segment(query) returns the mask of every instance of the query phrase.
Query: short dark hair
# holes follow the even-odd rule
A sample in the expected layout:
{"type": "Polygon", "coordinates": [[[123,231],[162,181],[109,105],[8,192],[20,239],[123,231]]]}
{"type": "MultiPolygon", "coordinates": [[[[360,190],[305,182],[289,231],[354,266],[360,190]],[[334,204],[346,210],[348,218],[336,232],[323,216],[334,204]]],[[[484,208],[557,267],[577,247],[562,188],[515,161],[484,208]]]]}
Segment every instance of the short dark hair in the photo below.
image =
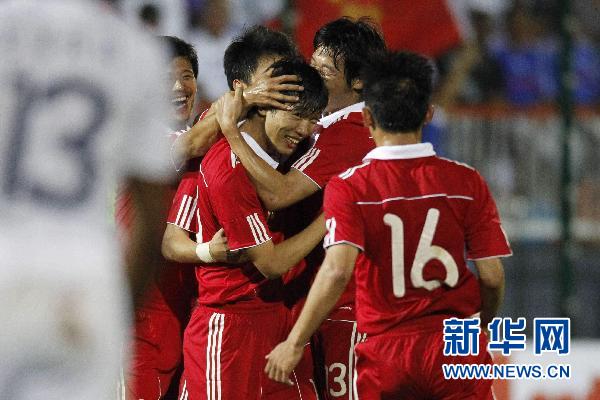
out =
{"type": "Polygon", "coordinates": [[[310,118],[316,115],[320,117],[328,102],[328,91],[318,71],[303,60],[299,58],[293,59],[283,59],[272,64],[273,71],[272,76],[291,75],[296,75],[301,80],[304,90],[300,91],[284,91],[283,94],[298,96],[299,100],[295,103],[292,103],[292,112],[302,118],[310,118]]]}
{"type": "Polygon", "coordinates": [[[351,86],[353,80],[359,78],[365,61],[371,58],[379,56],[386,50],[385,41],[377,26],[369,18],[365,17],[355,20],[348,17],[343,17],[328,23],[320,28],[316,33],[313,40],[313,46],[314,50],[322,48],[330,54],[333,59],[334,65],[337,69],[340,62],[344,62],[345,74],[345,78],[348,86],[351,86]]]}
{"type": "Polygon", "coordinates": [[[264,56],[275,55],[290,58],[298,56],[298,51],[295,45],[286,34],[272,30],[263,26],[253,26],[244,31],[241,35],[235,38],[226,49],[223,62],[226,77],[230,89],[233,89],[233,80],[238,79],[247,84],[250,83],[251,76],[256,70],[260,58],[264,56]]]}
{"type": "Polygon", "coordinates": [[[366,105],[371,111],[376,125],[388,132],[410,132],[418,130],[424,122],[430,102],[432,90],[433,65],[429,60],[419,54],[408,52],[391,52],[372,62],[369,67],[364,69],[364,78],[363,97],[366,105]]]}
{"type": "Polygon", "coordinates": [[[159,36],[159,40],[167,47],[170,53],[172,58],[180,57],[184,57],[189,61],[192,66],[193,72],[195,77],[197,78],[198,72],[198,59],[196,51],[192,45],[177,37],[173,36],[159,36]]]}

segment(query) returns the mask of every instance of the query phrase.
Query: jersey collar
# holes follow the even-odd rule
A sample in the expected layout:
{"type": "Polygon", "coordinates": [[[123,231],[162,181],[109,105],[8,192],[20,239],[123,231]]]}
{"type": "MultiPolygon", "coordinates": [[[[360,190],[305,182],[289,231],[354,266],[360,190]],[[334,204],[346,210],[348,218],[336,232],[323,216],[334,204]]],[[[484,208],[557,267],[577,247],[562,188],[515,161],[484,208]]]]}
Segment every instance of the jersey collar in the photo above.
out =
{"type": "Polygon", "coordinates": [[[327,128],[334,123],[343,118],[347,118],[350,113],[357,112],[361,112],[365,105],[365,102],[359,102],[346,107],[335,112],[320,119],[319,123],[323,128],[327,128]]]}
{"type": "Polygon", "coordinates": [[[417,144],[390,146],[383,146],[377,147],[371,151],[364,157],[363,161],[378,160],[387,160],[410,159],[433,156],[436,154],[431,143],[419,143],[417,144]]]}
{"type": "Polygon", "coordinates": [[[269,154],[265,152],[253,138],[248,134],[244,132],[240,132],[242,136],[246,142],[258,156],[268,163],[271,167],[275,169],[278,167],[279,163],[272,158],[269,154]]]}

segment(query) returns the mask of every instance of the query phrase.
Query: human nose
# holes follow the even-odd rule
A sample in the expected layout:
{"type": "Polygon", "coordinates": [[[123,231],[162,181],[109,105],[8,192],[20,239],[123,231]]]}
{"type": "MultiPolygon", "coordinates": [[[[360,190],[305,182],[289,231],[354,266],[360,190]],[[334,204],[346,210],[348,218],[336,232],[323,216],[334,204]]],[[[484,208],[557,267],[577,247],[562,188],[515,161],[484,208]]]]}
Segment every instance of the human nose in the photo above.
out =
{"type": "Polygon", "coordinates": [[[172,91],[176,91],[181,90],[183,89],[183,85],[181,83],[179,79],[176,79],[172,88],[172,91]]]}

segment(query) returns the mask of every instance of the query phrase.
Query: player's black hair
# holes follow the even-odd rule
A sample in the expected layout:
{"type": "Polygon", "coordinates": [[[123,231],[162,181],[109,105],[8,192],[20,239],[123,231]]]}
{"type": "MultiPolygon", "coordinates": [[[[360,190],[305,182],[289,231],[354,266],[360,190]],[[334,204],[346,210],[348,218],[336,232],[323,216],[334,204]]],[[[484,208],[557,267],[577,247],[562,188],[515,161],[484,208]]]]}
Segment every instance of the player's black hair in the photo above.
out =
{"type": "Polygon", "coordinates": [[[192,45],[177,37],[173,36],[159,36],[159,40],[167,47],[170,52],[172,58],[183,57],[187,59],[191,63],[194,75],[197,79],[198,71],[198,59],[196,51],[192,45]]]}
{"type": "Polygon", "coordinates": [[[380,56],[386,49],[385,41],[377,26],[368,17],[363,17],[357,20],[354,20],[348,17],[343,17],[328,23],[320,28],[316,33],[313,40],[313,46],[314,50],[322,48],[332,57],[335,67],[339,69],[338,64],[343,61],[345,69],[345,80],[350,88],[353,80],[360,78],[360,74],[363,68],[364,62],[374,57],[380,56]]]}
{"type": "Polygon", "coordinates": [[[363,98],[367,107],[371,110],[376,125],[388,132],[410,132],[418,130],[423,125],[429,105],[432,91],[432,80],[434,69],[430,61],[421,55],[408,52],[390,52],[376,60],[363,70],[363,98]]]}
{"type": "Polygon", "coordinates": [[[291,104],[293,107],[291,111],[295,114],[303,118],[313,118],[315,115],[320,117],[328,102],[328,91],[318,71],[303,60],[298,57],[290,60],[283,59],[272,64],[273,71],[272,76],[291,75],[297,75],[301,80],[304,91],[285,91],[281,93],[288,95],[298,96],[299,100],[295,103],[291,104]]]}
{"type": "Polygon", "coordinates": [[[223,62],[226,77],[230,89],[233,89],[233,80],[238,79],[249,85],[252,74],[256,71],[260,57],[275,55],[287,58],[293,58],[298,56],[298,52],[295,45],[288,36],[283,33],[271,30],[263,26],[253,26],[244,31],[241,35],[235,38],[226,49],[223,62]]]}

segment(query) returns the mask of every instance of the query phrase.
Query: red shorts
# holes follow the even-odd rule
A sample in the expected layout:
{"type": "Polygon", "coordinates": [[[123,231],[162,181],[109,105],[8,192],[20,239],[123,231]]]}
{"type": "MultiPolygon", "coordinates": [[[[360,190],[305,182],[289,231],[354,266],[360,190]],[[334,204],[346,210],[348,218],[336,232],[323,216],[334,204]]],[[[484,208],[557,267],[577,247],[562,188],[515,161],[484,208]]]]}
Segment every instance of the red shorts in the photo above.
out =
{"type": "Polygon", "coordinates": [[[135,326],[134,335],[130,347],[132,352],[126,382],[126,398],[134,400],[143,399],[159,399],[166,393],[175,372],[181,361],[182,343],[182,322],[172,312],[161,310],[138,310],[135,314],[135,326]]]}
{"type": "Polygon", "coordinates": [[[491,388],[492,380],[445,380],[442,370],[442,364],[492,364],[492,360],[487,350],[487,339],[485,335],[480,334],[480,354],[476,356],[443,356],[444,343],[442,330],[430,332],[416,332],[385,334],[367,338],[366,342],[358,344],[356,348],[357,363],[356,368],[358,374],[356,388],[359,400],[423,399],[430,398],[449,400],[469,399],[476,400],[493,399],[491,388]]]}
{"type": "Polygon", "coordinates": [[[261,391],[265,395],[288,389],[288,386],[271,381],[264,373],[266,363],[265,356],[280,342],[286,338],[289,324],[290,313],[282,304],[275,304],[256,309],[213,308],[199,305],[194,311],[184,335],[184,370],[180,390],[180,397],[192,400],[230,400],[247,399],[252,400],[261,398],[261,391]]]}
{"type": "Polygon", "coordinates": [[[354,347],[362,338],[357,329],[354,310],[350,307],[343,307],[333,311],[329,317],[324,321],[315,335],[318,340],[317,346],[322,353],[321,357],[324,363],[325,374],[326,378],[326,397],[333,400],[344,399],[353,399],[352,392],[355,366],[354,347]]]}

